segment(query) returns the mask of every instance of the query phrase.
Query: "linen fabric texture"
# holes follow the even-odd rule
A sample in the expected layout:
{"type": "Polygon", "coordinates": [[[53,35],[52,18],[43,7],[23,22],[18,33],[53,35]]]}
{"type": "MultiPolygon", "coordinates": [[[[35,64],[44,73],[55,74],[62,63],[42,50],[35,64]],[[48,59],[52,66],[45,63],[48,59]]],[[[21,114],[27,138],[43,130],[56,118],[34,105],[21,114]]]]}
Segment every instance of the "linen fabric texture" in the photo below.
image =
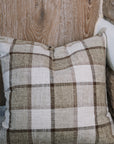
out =
{"type": "Polygon", "coordinates": [[[110,144],[114,143],[113,123],[109,112],[108,111],[106,96],[106,81],[105,74],[106,60],[105,35],[92,37],[82,41],[77,41],[60,47],[54,48],[50,48],[47,46],[40,43],[16,40],[12,38],[0,37],[0,55],[2,66],[3,78],[4,82],[5,96],[7,101],[6,104],[7,109],[5,113],[6,118],[2,125],[2,129],[0,133],[0,138],[1,144],[71,144],[110,144]]]}
{"type": "Polygon", "coordinates": [[[113,118],[114,121],[114,72],[108,65],[107,67],[107,90],[108,100],[109,110],[113,118]]]}

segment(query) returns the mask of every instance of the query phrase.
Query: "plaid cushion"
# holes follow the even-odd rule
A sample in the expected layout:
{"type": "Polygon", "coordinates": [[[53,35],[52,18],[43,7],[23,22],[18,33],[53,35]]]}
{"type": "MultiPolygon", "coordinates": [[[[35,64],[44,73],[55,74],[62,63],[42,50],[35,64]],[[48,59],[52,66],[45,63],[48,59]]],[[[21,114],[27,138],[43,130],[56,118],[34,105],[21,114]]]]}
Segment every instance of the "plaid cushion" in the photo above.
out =
{"type": "Polygon", "coordinates": [[[109,66],[107,66],[107,91],[108,99],[109,109],[111,114],[114,120],[114,71],[109,68],[109,66]]]}
{"type": "Polygon", "coordinates": [[[106,93],[105,66],[105,36],[96,36],[91,38],[90,38],[83,41],[79,41],[68,44],[65,46],[54,48],[49,48],[49,47],[39,43],[21,41],[10,38],[0,38],[0,50],[4,83],[5,92],[5,96],[7,100],[7,110],[5,114],[6,118],[3,124],[3,128],[1,134],[1,140],[2,144],[72,144],[110,144],[114,143],[114,137],[112,127],[113,126],[111,117],[107,109],[106,93]]]}

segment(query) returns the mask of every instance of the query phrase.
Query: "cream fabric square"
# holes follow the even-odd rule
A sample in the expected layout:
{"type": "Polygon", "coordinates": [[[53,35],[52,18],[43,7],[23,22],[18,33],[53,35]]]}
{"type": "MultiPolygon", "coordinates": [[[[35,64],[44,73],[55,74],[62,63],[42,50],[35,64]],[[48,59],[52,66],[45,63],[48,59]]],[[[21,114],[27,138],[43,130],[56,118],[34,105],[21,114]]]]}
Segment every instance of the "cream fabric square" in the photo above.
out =
{"type": "Polygon", "coordinates": [[[75,52],[77,52],[84,49],[84,48],[81,42],[79,41],[77,42],[73,42],[75,43],[69,44],[67,46],[67,50],[69,54],[70,55],[74,53],[75,52]]]}
{"type": "Polygon", "coordinates": [[[96,125],[95,120],[95,113],[94,109],[96,108],[93,107],[78,107],[77,118],[78,116],[78,122],[77,120],[78,124],[78,127],[88,127],[95,126],[96,125]]]}
{"type": "Polygon", "coordinates": [[[49,50],[45,49],[44,48],[40,46],[34,45],[33,52],[35,54],[41,54],[46,56],[50,56],[50,54],[49,50]]]}
{"type": "Polygon", "coordinates": [[[46,109],[42,110],[44,109],[40,110],[41,109],[37,110],[38,109],[34,110],[36,109],[32,109],[31,114],[31,118],[32,122],[30,123],[32,123],[32,127],[30,128],[35,129],[45,129],[43,130],[48,129],[52,128],[51,127],[51,110],[50,109],[46,109]]]}
{"type": "Polygon", "coordinates": [[[92,73],[91,66],[89,65],[81,65],[77,66],[73,66],[75,72],[76,82],[93,82],[92,73]]]}
{"type": "Polygon", "coordinates": [[[48,68],[40,67],[38,68],[32,68],[31,71],[32,71],[31,74],[31,79],[32,77],[31,83],[34,84],[50,84],[50,72],[48,68]]]}

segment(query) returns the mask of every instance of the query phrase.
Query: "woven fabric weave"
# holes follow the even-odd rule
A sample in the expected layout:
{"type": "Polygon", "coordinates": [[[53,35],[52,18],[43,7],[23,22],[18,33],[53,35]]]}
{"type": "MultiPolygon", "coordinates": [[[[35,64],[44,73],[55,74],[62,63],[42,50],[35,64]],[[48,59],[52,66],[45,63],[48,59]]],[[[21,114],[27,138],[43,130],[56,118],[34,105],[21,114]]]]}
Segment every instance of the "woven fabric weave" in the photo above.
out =
{"type": "Polygon", "coordinates": [[[6,105],[7,109],[5,114],[6,118],[2,125],[3,125],[0,138],[2,144],[64,144],[108,144],[114,143],[114,137],[112,129],[112,120],[109,113],[107,109],[106,92],[106,84],[105,71],[106,63],[105,61],[106,57],[105,40],[104,36],[97,36],[81,41],[74,42],[61,47],[53,48],[49,48],[48,46],[38,43],[21,41],[10,38],[0,37],[0,51],[4,84],[5,92],[5,96],[7,100],[6,105]]]}

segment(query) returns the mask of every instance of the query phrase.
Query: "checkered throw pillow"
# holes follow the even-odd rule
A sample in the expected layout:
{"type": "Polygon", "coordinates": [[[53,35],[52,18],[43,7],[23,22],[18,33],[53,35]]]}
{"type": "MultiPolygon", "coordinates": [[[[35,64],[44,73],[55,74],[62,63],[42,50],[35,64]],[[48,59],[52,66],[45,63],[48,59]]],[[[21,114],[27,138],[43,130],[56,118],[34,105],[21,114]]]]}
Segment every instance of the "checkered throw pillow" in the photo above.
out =
{"type": "Polygon", "coordinates": [[[114,121],[114,72],[111,68],[110,69],[108,65],[107,68],[107,89],[108,101],[110,113],[112,114],[113,119],[114,121]]]}
{"type": "Polygon", "coordinates": [[[113,144],[114,142],[113,126],[111,118],[107,108],[106,93],[105,70],[105,35],[101,36],[97,36],[81,41],[74,42],[61,47],[53,48],[49,48],[48,46],[38,43],[21,41],[10,38],[0,38],[0,51],[4,84],[7,110],[5,114],[6,118],[2,125],[3,125],[1,132],[0,140],[2,144],[109,144],[113,144]]]}

